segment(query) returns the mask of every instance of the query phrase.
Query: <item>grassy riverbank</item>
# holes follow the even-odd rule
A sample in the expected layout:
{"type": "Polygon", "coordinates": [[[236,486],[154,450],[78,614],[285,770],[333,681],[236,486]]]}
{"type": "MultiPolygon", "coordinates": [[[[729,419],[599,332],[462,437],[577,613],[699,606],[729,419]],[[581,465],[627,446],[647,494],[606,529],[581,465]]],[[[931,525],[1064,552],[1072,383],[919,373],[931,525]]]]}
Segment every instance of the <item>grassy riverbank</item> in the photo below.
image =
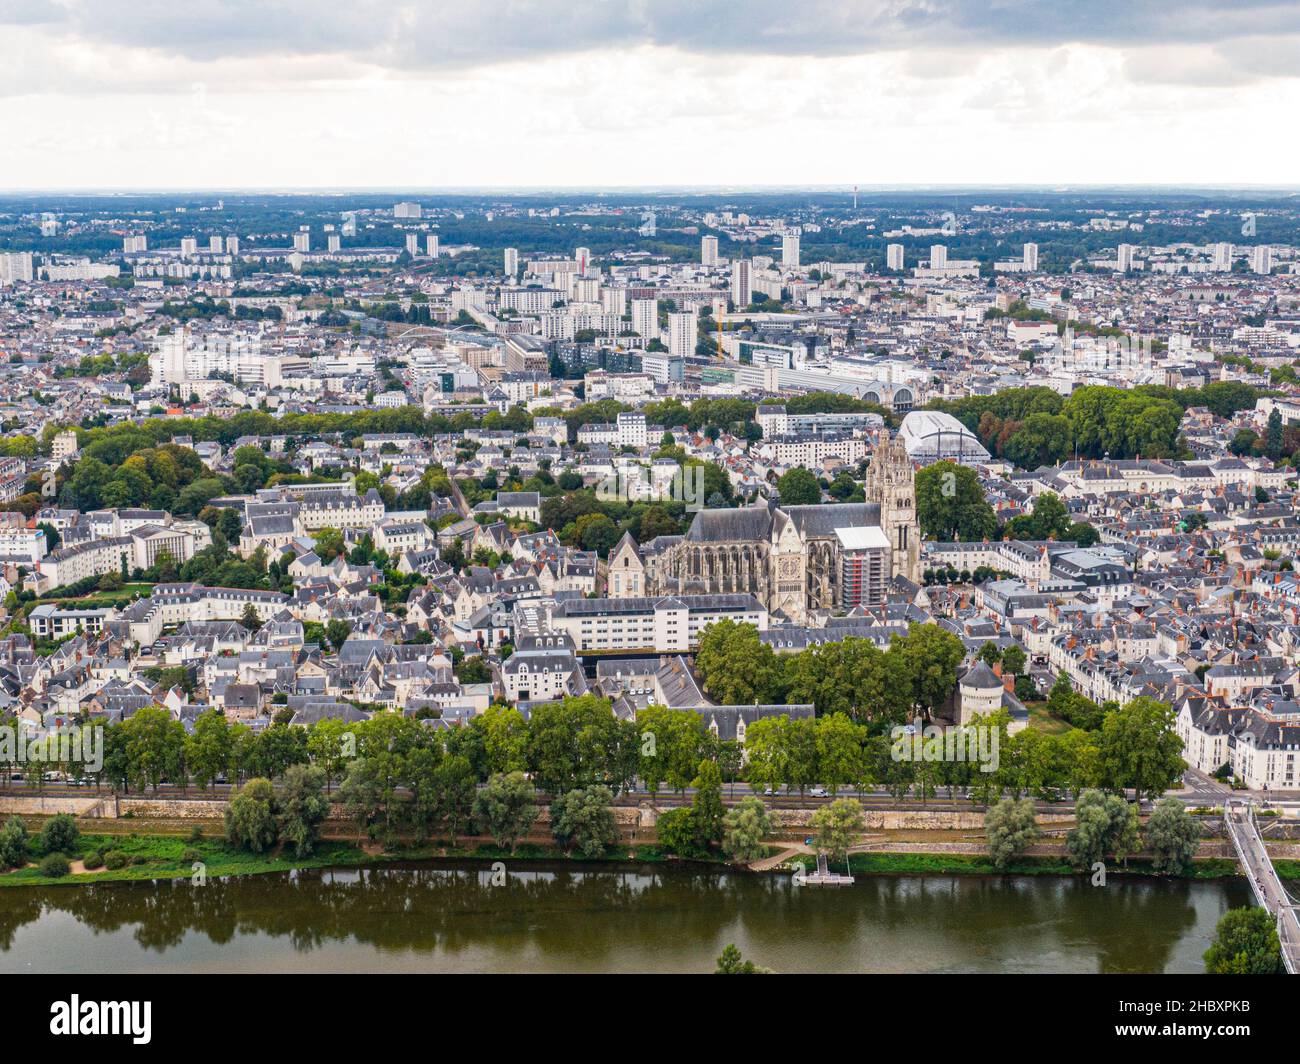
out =
{"type": "MultiPolygon", "coordinates": [[[[408,861],[475,860],[479,861],[605,863],[609,866],[684,863],[654,845],[612,846],[603,857],[593,859],[567,853],[556,847],[524,842],[514,853],[473,839],[454,847],[436,842],[404,845],[389,850],[338,840],[321,840],[311,855],[299,859],[287,848],[256,854],[229,846],[221,838],[134,833],[83,835],[72,855],[74,873],[56,878],[41,875],[35,853],[29,866],[0,875],[0,886],[66,885],[190,878],[198,874],[195,863],[202,864],[202,875],[213,877],[241,876],[326,867],[351,867],[408,861]],[[82,870],[79,862],[90,853],[120,852],[128,861],[122,868],[82,870]]],[[[999,870],[985,855],[973,854],[874,851],[852,855],[848,866],[854,875],[1026,875],[1071,876],[1082,874],[1060,856],[1026,856],[999,870]]],[[[1219,858],[1197,860],[1188,878],[1207,879],[1240,875],[1236,861],[1219,858]]],[[[1108,865],[1109,875],[1153,875],[1150,862],[1136,857],[1123,865],[1108,865]]],[[[1280,878],[1300,880],[1300,860],[1275,860],[1280,878]]],[[[697,867],[730,868],[722,858],[685,862],[697,867]]],[[[801,858],[810,869],[816,863],[809,854],[801,858]]],[[[777,874],[788,874],[788,866],[771,870],[777,874]]]]}
{"type": "MultiPolygon", "coordinates": [[[[210,877],[238,876],[327,867],[349,867],[406,861],[458,859],[593,863],[593,859],[566,853],[559,848],[523,843],[514,854],[491,845],[470,844],[453,847],[436,843],[402,846],[388,850],[335,840],[320,840],[311,855],[299,858],[288,848],[258,854],[228,846],[221,838],[139,834],[119,835],[88,834],[81,837],[75,853],[66,855],[73,861],[74,872],[57,878],[41,875],[37,855],[27,867],[0,874],[0,886],[66,885],[190,878],[199,873],[194,864],[202,864],[201,874],[210,877]],[[122,868],[80,870],[80,863],[89,853],[118,851],[128,860],[122,868]]],[[[676,860],[654,846],[639,845],[633,848],[613,847],[594,862],[644,864],[676,860]]]]}

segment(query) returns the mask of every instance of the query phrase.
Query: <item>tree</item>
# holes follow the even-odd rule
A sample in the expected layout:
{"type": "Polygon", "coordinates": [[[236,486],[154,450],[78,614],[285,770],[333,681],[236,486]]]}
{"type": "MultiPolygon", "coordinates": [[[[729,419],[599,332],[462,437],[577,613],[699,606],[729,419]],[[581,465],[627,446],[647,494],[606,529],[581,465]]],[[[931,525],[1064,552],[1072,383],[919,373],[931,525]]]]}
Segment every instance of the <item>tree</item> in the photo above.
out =
{"type": "Polygon", "coordinates": [[[351,623],[340,619],[331,619],[325,626],[326,637],[335,651],[340,650],[351,633],[351,623]]]}
{"type": "Polygon", "coordinates": [[[539,812],[535,802],[535,788],[523,772],[516,771],[504,774],[494,774],[475,797],[473,809],[480,834],[490,834],[499,848],[508,847],[513,855],[520,839],[526,835],[536,821],[539,812]]]}
{"type": "Polygon", "coordinates": [[[1138,847],[1137,808],[1115,795],[1104,795],[1099,791],[1090,789],[1082,792],[1076,802],[1075,813],[1076,825],[1066,836],[1066,850],[1077,866],[1087,868],[1101,861],[1107,854],[1113,853],[1121,862],[1138,847]]]}
{"type": "Polygon", "coordinates": [[[579,516],[574,526],[576,541],[584,550],[595,551],[603,557],[616,545],[621,536],[618,526],[606,514],[595,513],[579,516]]]}
{"type": "Polygon", "coordinates": [[[1022,514],[1012,519],[1007,528],[1007,538],[1034,540],[1063,539],[1071,526],[1068,509],[1055,493],[1045,492],[1035,498],[1031,514],[1022,514]]]}
{"type": "Polygon", "coordinates": [[[1197,849],[1200,835],[1200,827],[1181,801],[1174,798],[1166,798],[1157,803],[1147,823],[1145,831],[1146,848],[1153,852],[1153,867],[1156,872],[1179,875],[1188,870],[1197,849]]]}
{"type": "Polygon", "coordinates": [[[997,529],[997,518],[987,501],[976,471],[948,460],[944,460],[922,468],[915,475],[915,490],[917,518],[923,536],[942,541],[980,541],[993,537],[997,529]]]}
{"type": "Polygon", "coordinates": [[[935,624],[911,624],[906,636],[896,635],[892,638],[890,654],[899,653],[902,657],[910,683],[911,700],[914,711],[927,719],[950,699],[957,682],[957,668],[965,657],[966,649],[960,637],[935,624]]]}
{"type": "Polygon", "coordinates": [[[161,707],[142,707],[123,723],[122,728],[126,742],[127,769],[131,782],[142,789],[145,785],[156,787],[164,779],[179,783],[184,772],[184,753],[186,736],[184,726],[161,707]]]}
{"type": "Polygon", "coordinates": [[[349,763],[338,792],[346,815],[358,825],[358,839],[363,830],[372,841],[375,836],[375,826],[385,809],[384,786],[376,765],[370,758],[358,758],[349,763]]]}
{"type": "Polygon", "coordinates": [[[1104,716],[1102,709],[1090,700],[1075,691],[1066,673],[1061,672],[1049,693],[1047,701],[1047,710],[1053,716],[1086,731],[1095,731],[1101,727],[1104,716]]]}
{"type": "Polygon", "coordinates": [[[337,557],[345,553],[346,548],[341,529],[326,527],[318,530],[314,538],[314,549],[321,561],[327,563],[331,562],[337,557]]]}
{"type": "Polygon", "coordinates": [[[250,631],[255,633],[262,627],[263,623],[253,603],[249,601],[245,606],[240,617],[240,624],[250,631]]]}
{"type": "Polygon", "coordinates": [[[771,974],[771,970],[758,966],[742,957],[741,951],[733,943],[726,946],[718,958],[714,974],[771,974]]]}
{"type": "Polygon", "coordinates": [[[200,714],[195,722],[193,731],[185,738],[185,757],[187,766],[196,784],[201,788],[205,788],[219,776],[228,773],[233,754],[233,738],[229,723],[220,709],[212,709],[200,714]]]}
{"type": "Polygon", "coordinates": [[[838,799],[816,810],[810,822],[816,834],[816,845],[819,851],[824,852],[833,860],[846,858],[848,849],[863,829],[863,810],[860,802],[855,799],[838,799]]]}
{"type": "Polygon", "coordinates": [[[656,837],[659,845],[663,850],[683,856],[703,856],[693,808],[688,806],[680,806],[661,813],[656,820],[656,837]]]}
{"type": "Polygon", "coordinates": [[[637,539],[641,543],[646,543],[660,536],[680,534],[681,528],[678,523],[662,505],[650,505],[642,515],[637,539]]]}
{"type": "Polygon", "coordinates": [[[405,814],[417,840],[422,842],[430,836],[436,828],[440,814],[439,805],[439,783],[438,770],[445,751],[439,742],[422,742],[399,758],[403,782],[411,795],[405,807],[405,814]]]}
{"type": "Polygon", "coordinates": [[[462,660],[454,670],[457,679],[463,684],[478,684],[489,683],[493,680],[491,670],[481,655],[476,654],[462,660]]]}
{"type": "Polygon", "coordinates": [[[748,863],[764,856],[767,850],[762,841],[771,836],[774,830],[773,821],[762,800],[754,796],[749,796],[727,811],[723,819],[722,850],[733,861],[748,863]]]}
{"type": "Polygon", "coordinates": [[[1007,797],[993,806],[985,813],[985,829],[988,841],[989,853],[995,867],[1004,868],[1012,861],[1023,854],[1041,834],[1035,818],[1034,801],[1030,798],[1015,799],[1007,797]]]}
{"type": "Polygon", "coordinates": [[[993,666],[1001,663],[1001,652],[997,645],[991,641],[987,641],[982,646],[977,655],[977,659],[992,668],[993,666]]]}
{"type": "Polygon", "coordinates": [[[721,774],[715,761],[705,759],[699,763],[698,774],[691,784],[695,791],[692,803],[693,821],[697,839],[701,847],[707,849],[719,842],[723,835],[723,823],[725,811],[721,795],[721,774]]]}
{"type": "Polygon", "coordinates": [[[843,714],[836,713],[816,719],[815,729],[817,781],[826,784],[833,798],[840,786],[861,784],[868,774],[865,750],[867,727],[856,724],[843,714]]]}
{"type": "Polygon", "coordinates": [[[614,745],[617,722],[611,710],[609,701],[591,694],[543,704],[534,708],[528,727],[527,754],[529,767],[539,787],[553,796],[574,788],[608,781],[610,752],[614,745]]]}
{"type": "Polygon", "coordinates": [[[16,816],[12,816],[0,829],[0,869],[5,869],[24,866],[28,859],[28,831],[23,821],[16,816]]]}
{"type": "Polygon", "coordinates": [[[1207,974],[1232,974],[1243,975],[1284,973],[1280,943],[1272,916],[1263,907],[1246,907],[1228,910],[1218,921],[1214,940],[1204,956],[1207,974]]]}
{"type": "Polygon", "coordinates": [[[784,668],[771,645],[761,642],[756,628],[751,624],[725,620],[709,625],[701,634],[695,665],[703,679],[705,691],[722,704],[780,704],[785,692],[784,668]]]}
{"type": "Polygon", "coordinates": [[[45,854],[74,852],[80,837],[80,831],[72,814],[61,813],[53,816],[43,824],[40,834],[38,844],[40,851],[45,854]]]}
{"type": "Polygon", "coordinates": [[[249,780],[232,798],[225,812],[225,830],[227,841],[232,845],[260,853],[274,845],[277,838],[277,832],[274,788],[269,780],[260,777],[249,780]]]}
{"type": "Polygon", "coordinates": [[[1181,755],[1183,744],[1174,729],[1175,720],[1172,707],[1144,695],[1104,715],[1099,744],[1103,785],[1116,790],[1133,788],[1138,799],[1160,796],[1180,779],[1187,766],[1181,755]]]}
{"type": "Polygon", "coordinates": [[[550,808],[553,836],[567,851],[576,848],[585,858],[594,859],[603,856],[607,847],[617,841],[618,835],[616,822],[610,806],[614,797],[608,787],[598,785],[583,789],[574,789],[556,798],[550,808]]]}
{"type": "Polygon", "coordinates": [[[472,816],[477,787],[477,776],[468,758],[461,754],[444,757],[435,772],[437,791],[437,806],[438,818],[446,827],[451,845],[455,847],[460,829],[472,816]]]}
{"type": "Polygon", "coordinates": [[[1267,426],[1265,452],[1270,459],[1276,460],[1283,454],[1283,423],[1281,414],[1279,409],[1275,407],[1268,417],[1267,426]]]}
{"type": "Polygon", "coordinates": [[[1027,662],[1027,656],[1024,650],[1015,642],[1006,647],[1002,654],[1003,672],[1009,675],[1018,677],[1023,675],[1027,662]]]}
{"type": "Polygon", "coordinates": [[[342,774],[349,760],[355,753],[355,735],[352,725],[337,718],[324,718],[316,723],[309,731],[307,739],[307,752],[313,762],[325,772],[325,783],[327,792],[333,780],[342,774]]]}
{"type": "Polygon", "coordinates": [[[817,477],[804,467],[796,466],[787,471],[778,479],[777,488],[782,506],[811,505],[821,502],[822,493],[817,477]]]}
{"type": "Polygon", "coordinates": [[[651,704],[637,714],[637,774],[644,782],[652,797],[656,797],[660,786],[665,783],[679,793],[685,790],[698,770],[701,757],[705,754],[707,732],[703,720],[698,713],[690,710],[674,710],[651,704]]]}
{"type": "Polygon", "coordinates": [[[330,803],[323,793],[325,774],[322,768],[301,764],[293,764],[285,772],[278,803],[277,822],[280,838],[293,844],[296,856],[302,857],[311,853],[319,836],[320,825],[329,814],[330,803]]]}
{"type": "Polygon", "coordinates": [[[473,726],[482,730],[488,772],[499,774],[504,774],[527,771],[528,723],[517,709],[499,703],[495,703],[473,719],[473,726]]]}

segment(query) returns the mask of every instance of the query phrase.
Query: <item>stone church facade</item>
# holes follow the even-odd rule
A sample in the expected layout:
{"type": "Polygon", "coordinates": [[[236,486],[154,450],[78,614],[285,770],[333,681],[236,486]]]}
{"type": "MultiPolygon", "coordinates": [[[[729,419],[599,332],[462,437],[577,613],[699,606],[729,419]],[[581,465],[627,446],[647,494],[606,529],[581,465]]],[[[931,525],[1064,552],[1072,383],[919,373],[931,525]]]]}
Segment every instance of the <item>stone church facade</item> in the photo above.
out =
{"type": "MultiPolygon", "coordinates": [[[[901,442],[883,435],[865,479],[866,502],[782,507],[769,501],[738,509],[707,509],[697,513],[687,533],[668,542],[645,576],[652,595],[751,593],[776,617],[802,624],[811,610],[835,610],[843,604],[841,581],[845,554],[859,538],[851,530],[878,530],[888,542],[885,573],[919,582],[919,542],[914,495],[914,469],[901,442]]],[[[620,564],[629,542],[611,555],[611,572],[620,564]]]]}

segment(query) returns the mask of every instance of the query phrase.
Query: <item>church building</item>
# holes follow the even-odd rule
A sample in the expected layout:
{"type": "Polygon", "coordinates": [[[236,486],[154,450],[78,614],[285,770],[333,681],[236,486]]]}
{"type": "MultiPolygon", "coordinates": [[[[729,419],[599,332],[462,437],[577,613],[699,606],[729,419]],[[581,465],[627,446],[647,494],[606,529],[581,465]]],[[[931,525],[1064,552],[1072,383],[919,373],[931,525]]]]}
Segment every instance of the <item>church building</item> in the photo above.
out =
{"type": "Polygon", "coordinates": [[[883,433],[864,481],[866,502],[781,507],[771,500],[736,509],[705,509],[696,514],[686,534],[666,544],[652,571],[641,570],[632,541],[621,542],[610,558],[611,583],[617,573],[622,595],[644,580],[650,595],[750,593],[776,618],[802,624],[812,610],[838,611],[883,602],[889,582],[897,575],[919,583],[919,538],[914,497],[914,468],[901,442],[883,433]]]}

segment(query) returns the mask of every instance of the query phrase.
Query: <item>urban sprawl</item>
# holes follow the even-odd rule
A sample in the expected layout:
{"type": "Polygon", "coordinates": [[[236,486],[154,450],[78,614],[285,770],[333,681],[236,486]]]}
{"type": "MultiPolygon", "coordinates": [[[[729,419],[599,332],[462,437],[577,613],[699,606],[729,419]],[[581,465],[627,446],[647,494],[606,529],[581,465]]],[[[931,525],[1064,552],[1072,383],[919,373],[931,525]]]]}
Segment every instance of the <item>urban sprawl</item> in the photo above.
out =
{"type": "Polygon", "coordinates": [[[1277,800],[1300,790],[1300,585],[1293,564],[1300,535],[1300,209],[1283,197],[1158,193],[871,193],[844,190],[803,194],[155,195],[0,198],[0,722],[18,741],[0,744],[6,788],[107,786],[124,792],[278,776],[300,760],[346,776],[337,740],[347,730],[436,750],[439,794],[454,763],[474,785],[517,771],[553,797],[599,785],[616,794],[707,788],[707,760],[746,794],[880,788],[922,800],[943,787],[1046,800],[1097,787],[1148,799],[1181,792],[1209,806],[1238,790],[1277,800]],[[996,772],[898,757],[897,735],[996,728],[996,772]],[[100,764],[30,764],[32,743],[90,725],[106,731],[100,764]]]}

